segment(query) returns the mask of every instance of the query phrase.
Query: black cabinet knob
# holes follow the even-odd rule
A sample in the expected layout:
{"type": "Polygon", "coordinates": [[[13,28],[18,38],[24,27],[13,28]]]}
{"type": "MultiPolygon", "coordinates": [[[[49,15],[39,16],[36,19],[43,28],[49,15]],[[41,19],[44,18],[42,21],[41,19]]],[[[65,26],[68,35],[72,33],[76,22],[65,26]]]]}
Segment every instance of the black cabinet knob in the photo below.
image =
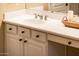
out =
{"type": "Polygon", "coordinates": [[[36,35],[36,38],[39,38],[39,35],[36,35]]]}
{"type": "Polygon", "coordinates": [[[69,40],[68,44],[70,45],[71,43],[69,40]]]}
{"type": "Polygon", "coordinates": [[[9,28],[9,30],[12,30],[12,28],[9,28]]]}
{"type": "Polygon", "coordinates": [[[67,6],[68,6],[68,3],[64,4],[67,6]]]}
{"type": "Polygon", "coordinates": [[[22,39],[19,39],[19,41],[22,41],[22,39]]]}
{"type": "Polygon", "coordinates": [[[26,41],[28,40],[24,40],[24,43],[28,42],[26,41]]]}
{"type": "Polygon", "coordinates": [[[24,33],[24,31],[20,32],[23,33],[24,33]]]}

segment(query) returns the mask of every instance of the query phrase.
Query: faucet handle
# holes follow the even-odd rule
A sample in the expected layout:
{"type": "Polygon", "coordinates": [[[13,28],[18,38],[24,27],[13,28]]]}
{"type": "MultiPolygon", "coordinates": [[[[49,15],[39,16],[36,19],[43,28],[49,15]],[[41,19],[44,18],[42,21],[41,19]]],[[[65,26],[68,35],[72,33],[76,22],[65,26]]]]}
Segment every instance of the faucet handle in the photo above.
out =
{"type": "Polygon", "coordinates": [[[43,15],[39,14],[38,15],[40,19],[43,19],[43,15]]]}
{"type": "Polygon", "coordinates": [[[43,15],[40,15],[40,19],[43,19],[43,15]]]}
{"type": "Polygon", "coordinates": [[[47,20],[47,17],[49,16],[45,15],[44,18],[44,20],[47,20]]]}
{"type": "Polygon", "coordinates": [[[35,13],[35,15],[34,13],[35,17],[36,19],[38,15],[35,13]]]}

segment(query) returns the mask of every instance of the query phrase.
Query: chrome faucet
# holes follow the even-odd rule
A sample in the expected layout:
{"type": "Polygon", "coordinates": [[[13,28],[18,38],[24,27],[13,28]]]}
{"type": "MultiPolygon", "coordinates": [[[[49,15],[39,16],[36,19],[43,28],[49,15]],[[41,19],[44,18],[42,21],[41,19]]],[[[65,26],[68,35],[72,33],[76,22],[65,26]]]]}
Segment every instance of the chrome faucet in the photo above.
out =
{"type": "Polygon", "coordinates": [[[45,16],[37,14],[34,14],[36,19],[39,17],[41,19],[47,20],[47,17],[49,16],[45,15],[45,16]]]}
{"type": "Polygon", "coordinates": [[[40,19],[43,19],[43,15],[38,15],[40,19]]]}
{"type": "Polygon", "coordinates": [[[34,14],[36,19],[39,17],[41,19],[43,19],[43,16],[38,14],[34,14]]]}

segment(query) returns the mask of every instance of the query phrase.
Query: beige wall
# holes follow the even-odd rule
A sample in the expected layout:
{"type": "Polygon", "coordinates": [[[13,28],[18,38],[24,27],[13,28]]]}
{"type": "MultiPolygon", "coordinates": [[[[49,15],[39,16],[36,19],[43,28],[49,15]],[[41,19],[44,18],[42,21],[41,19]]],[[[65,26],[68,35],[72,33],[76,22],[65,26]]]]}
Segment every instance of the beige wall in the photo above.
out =
{"type": "MultiPolygon", "coordinates": [[[[11,11],[21,9],[25,8],[25,4],[21,3],[23,4],[19,3],[21,4],[17,3],[18,4],[14,3],[0,3],[0,18],[3,18],[3,13],[7,11],[11,11]]],[[[2,20],[3,19],[0,19],[0,23],[2,20]]]]}
{"type": "Polygon", "coordinates": [[[5,4],[0,4],[2,11],[9,11],[21,9],[25,8],[25,4],[21,3],[20,4],[18,3],[3,3],[5,4]]]}
{"type": "Polygon", "coordinates": [[[44,3],[46,4],[42,4],[44,5],[44,9],[47,10],[48,10],[48,3],[44,3]]]}
{"type": "Polygon", "coordinates": [[[34,7],[43,6],[44,10],[48,10],[48,4],[46,3],[26,3],[26,9],[33,8],[34,7]]]}

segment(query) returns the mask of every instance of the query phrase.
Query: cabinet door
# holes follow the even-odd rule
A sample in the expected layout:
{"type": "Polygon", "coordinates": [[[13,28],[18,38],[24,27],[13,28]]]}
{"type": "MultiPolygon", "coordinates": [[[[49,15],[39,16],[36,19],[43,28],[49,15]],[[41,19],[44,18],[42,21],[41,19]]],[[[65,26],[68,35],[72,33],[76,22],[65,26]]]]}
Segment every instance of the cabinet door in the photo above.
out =
{"type": "Polygon", "coordinates": [[[6,51],[8,56],[16,56],[23,55],[23,51],[22,53],[23,48],[22,41],[21,43],[22,39],[20,37],[20,39],[16,36],[10,35],[12,34],[8,35],[7,33],[6,38],[6,51]]]}
{"type": "Polygon", "coordinates": [[[27,56],[27,46],[28,42],[27,44],[28,41],[26,41],[30,38],[26,38],[23,42],[24,42],[24,45],[23,49],[24,47],[23,52],[24,56],[27,56]]]}
{"type": "Polygon", "coordinates": [[[28,48],[27,52],[28,56],[42,56],[46,55],[46,49],[47,51],[46,44],[44,44],[34,41],[30,41],[28,44],[28,48]]]}

